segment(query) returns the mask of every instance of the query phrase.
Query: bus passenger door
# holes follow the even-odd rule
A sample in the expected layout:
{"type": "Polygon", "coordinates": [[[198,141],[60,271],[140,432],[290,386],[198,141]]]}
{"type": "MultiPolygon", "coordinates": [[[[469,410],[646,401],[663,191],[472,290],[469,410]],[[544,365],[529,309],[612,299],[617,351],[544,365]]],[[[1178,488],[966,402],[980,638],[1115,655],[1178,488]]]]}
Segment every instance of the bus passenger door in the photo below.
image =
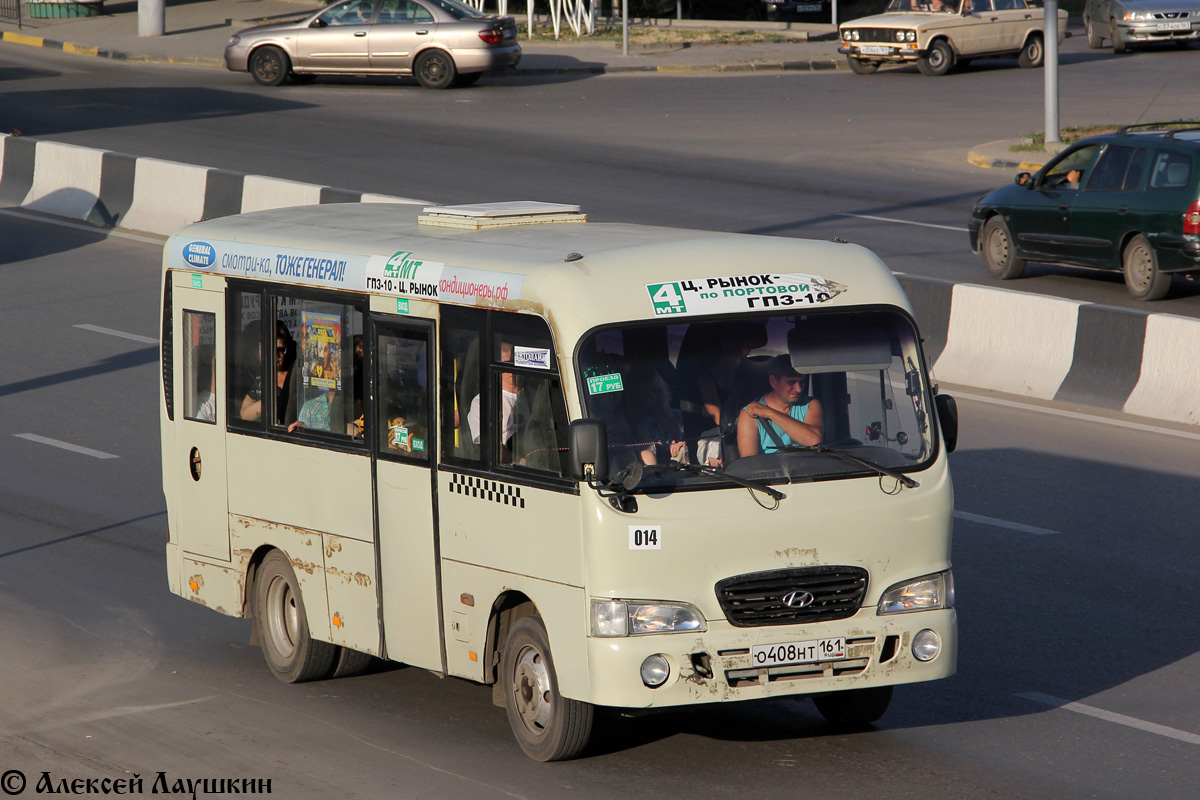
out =
{"type": "Polygon", "coordinates": [[[183,552],[225,561],[230,560],[226,452],[226,399],[224,365],[225,344],[224,325],[216,322],[224,319],[224,280],[214,276],[175,271],[173,275],[173,364],[175,447],[170,470],[176,474],[171,482],[177,489],[178,512],[173,519],[183,552]]]}
{"type": "Polygon", "coordinates": [[[431,348],[433,325],[427,321],[374,317],[373,331],[375,419],[372,450],[375,467],[375,497],[383,626],[388,658],[441,673],[443,669],[439,599],[439,555],[436,547],[432,472],[434,433],[431,421],[433,374],[431,348]]]}

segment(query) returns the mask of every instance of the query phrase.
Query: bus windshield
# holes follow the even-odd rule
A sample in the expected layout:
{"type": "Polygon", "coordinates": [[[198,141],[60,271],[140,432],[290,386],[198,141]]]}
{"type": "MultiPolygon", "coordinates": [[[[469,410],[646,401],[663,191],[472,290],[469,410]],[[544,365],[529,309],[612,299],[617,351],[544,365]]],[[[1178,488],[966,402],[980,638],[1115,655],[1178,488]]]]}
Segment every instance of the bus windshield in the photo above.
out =
{"type": "Polygon", "coordinates": [[[879,473],[873,465],[892,473],[924,468],[933,455],[931,396],[921,362],[917,335],[910,320],[894,310],[859,310],[752,317],[691,323],[641,323],[600,329],[584,339],[577,353],[585,415],[605,422],[610,474],[638,460],[646,467],[638,491],[723,488],[722,475],[775,483],[855,477],[879,473]],[[702,471],[677,469],[682,464],[715,468],[702,471]]]}

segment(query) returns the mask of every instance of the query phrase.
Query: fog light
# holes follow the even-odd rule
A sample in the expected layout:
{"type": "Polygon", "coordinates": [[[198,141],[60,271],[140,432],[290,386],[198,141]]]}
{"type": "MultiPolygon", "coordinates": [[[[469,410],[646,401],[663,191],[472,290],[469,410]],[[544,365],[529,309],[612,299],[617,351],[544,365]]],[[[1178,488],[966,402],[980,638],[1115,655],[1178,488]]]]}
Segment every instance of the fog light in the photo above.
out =
{"type": "Polygon", "coordinates": [[[670,675],[670,666],[664,655],[657,654],[648,657],[644,660],[640,668],[641,677],[645,685],[650,688],[655,688],[663,684],[670,675]]]}
{"type": "Polygon", "coordinates": [[[926,662],[935,658],[940,653],[940,640],[937,634],[933,630],[925,629],[914,636],[911,649],[914,656],[919,661],[926,662]]]}

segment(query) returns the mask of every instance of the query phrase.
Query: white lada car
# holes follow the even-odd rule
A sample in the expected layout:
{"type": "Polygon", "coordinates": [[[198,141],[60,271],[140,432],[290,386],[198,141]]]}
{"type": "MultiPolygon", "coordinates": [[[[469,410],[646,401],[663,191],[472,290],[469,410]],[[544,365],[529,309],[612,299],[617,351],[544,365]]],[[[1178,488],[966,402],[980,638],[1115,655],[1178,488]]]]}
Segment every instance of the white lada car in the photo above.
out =
{"type": "MultiPolygon", "coordinates": [[[[871,74],[884,64],[915,64],[924,75],[942,76],[955,66],[965,67],[973,58],[1013,56],[1024,69],[1041,66],[1044,53],[1044,9],[1024,0],[892,0],[883,14],[848,21],[839,26],[839,52],[846,55],[851,70],[858,74],[871,74]]],[[[1065,37],[1067,11],[1059,10],[1058,41],[1065,37]]]]}

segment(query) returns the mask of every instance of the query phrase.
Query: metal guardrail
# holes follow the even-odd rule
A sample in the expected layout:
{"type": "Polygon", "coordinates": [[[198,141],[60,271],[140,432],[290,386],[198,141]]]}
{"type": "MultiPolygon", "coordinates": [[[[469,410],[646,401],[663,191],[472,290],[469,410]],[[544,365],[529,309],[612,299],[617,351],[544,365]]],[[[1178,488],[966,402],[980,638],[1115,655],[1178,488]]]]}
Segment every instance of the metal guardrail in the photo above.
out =
{"type": "Polygon", "coordinates": [[[22,0],[0,0],[0,21],[16,23],[19,29],[22,25],[22,0]]]}

